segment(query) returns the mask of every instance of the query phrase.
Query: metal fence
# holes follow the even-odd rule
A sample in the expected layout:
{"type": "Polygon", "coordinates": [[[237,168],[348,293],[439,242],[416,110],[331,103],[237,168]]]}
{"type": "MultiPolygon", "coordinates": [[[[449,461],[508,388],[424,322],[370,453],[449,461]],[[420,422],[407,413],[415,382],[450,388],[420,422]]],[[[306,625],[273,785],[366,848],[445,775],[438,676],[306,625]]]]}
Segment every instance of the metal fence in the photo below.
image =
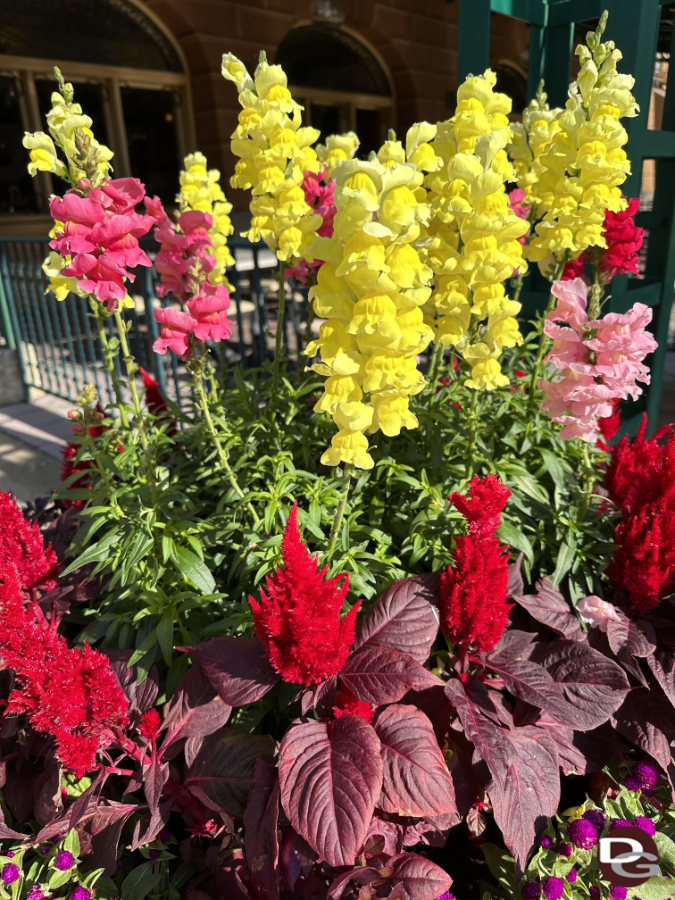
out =
{"type": "MultiPolygon", "coordinates": [[[[85,383],[93,382],[103,402],[114,403],[114,395],[107,370],[103,367],[104,356],[99,331],[87,299],[71,294],[63,301],[56,301],[41,266],[49,251],[49,238],[0,237],[0,335],[5,345],[16,349],[25,385],[29,390],[45,392],[73,402],[85,383]]],[[[237,237],[228,241],[237,265],[228,270],[228,278],[232,284],[230,318],[232,333],[230,339],[210,348],[215,365],[223,370],[238,363],[244,368],[259,365],[273,353],[273,334],[278,306],[278,282],[272,277],[279,263],[264,244],[253,245],[237,237]]],[[[155,377],[162,391],[180,406],[182,398],[190,391],[187,374],[180,360],[170,351],[164,356],[154,353],[152,346],[160,331],[153,314],[155,307],[175,304],[172,298],[158,298],[156,291],[157,277],[154,268],[137,267],[135,283],[128,285],[135,307],[125,310],[125,317],[132,325],[129,335],[130,347],[140,365],[155,377]]],[[[287,289],[284,321],[285,341],[291,359],[297,359],[304,344],[307,316],[306,292],[292,280],[287,289]]],[[[152,259],[158,247],[154,241],[140,242],[152,259]]],[[[107,320],[109,338],[114,336],[113,321],[107,320]]]]}

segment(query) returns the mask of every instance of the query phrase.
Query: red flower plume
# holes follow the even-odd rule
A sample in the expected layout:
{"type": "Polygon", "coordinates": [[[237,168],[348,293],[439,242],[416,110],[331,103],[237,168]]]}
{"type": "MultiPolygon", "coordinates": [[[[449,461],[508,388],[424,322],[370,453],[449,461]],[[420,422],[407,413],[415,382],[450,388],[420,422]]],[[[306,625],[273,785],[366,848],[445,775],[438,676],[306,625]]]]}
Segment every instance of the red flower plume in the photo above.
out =
{"type": "Polygon", "coordinates": [[[511,492],[495,475],[488,475],[482,480],[476,475],[470,482],[467,496],[455,493],[449,498],[465,517],[468,524],[468,534],[457,538],[452,563],[441,576],[440,587],[441,627],[454,643],[466,648],[473,644],[478,650],[489,651],[494,647],[504,631],[511,605],[506,603],[509,555],[506,547],[499,542],[494,533],[499,525],[501,513],[511,492]]]}
{"type": "Polygon", "coordinates": [[[37,524],[28,522],[18,508],[10,493],[0,493],[0,521],[3,525],[0,529],[0,577],[13,565],[16,571],[21,590],[26,591],[37,590],[48,591],[57,588],[58,569],[56,556],[50,544],[45,548],[42,535],[37,524]]]}
{"type": "Polygon", "coordinates": [[[285,681],[309,685],[337,674],[345,663],[355,636],[355,620],[361,601],[357,602],[340,621],[340,613],[349,585],[348,575],[344,574],[326,580],[327,566],[317,571],[317,556],[312,557],[301,539],[297,523],[297,503],[290,512],[282,544],[283,565],[279,566],[273,576],[266,579],[267,595],[262,589],[260,602],[249,596],[256,633],[264,645],[272,665],[285,681]]]}

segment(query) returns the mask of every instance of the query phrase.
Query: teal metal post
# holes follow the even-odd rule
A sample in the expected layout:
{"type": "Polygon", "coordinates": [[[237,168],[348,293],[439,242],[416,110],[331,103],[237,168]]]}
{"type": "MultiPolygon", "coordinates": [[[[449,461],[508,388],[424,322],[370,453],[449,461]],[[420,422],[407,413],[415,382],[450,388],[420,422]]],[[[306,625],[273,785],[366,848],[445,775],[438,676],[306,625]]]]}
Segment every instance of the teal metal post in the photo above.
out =
{"type": "Polygon", "coordinates": [[[459,0],[459,26],[457,82],[458,87],[469,74],[481,74],[489,65],[490,48],[491,8],[490,0],[459,0]]]}

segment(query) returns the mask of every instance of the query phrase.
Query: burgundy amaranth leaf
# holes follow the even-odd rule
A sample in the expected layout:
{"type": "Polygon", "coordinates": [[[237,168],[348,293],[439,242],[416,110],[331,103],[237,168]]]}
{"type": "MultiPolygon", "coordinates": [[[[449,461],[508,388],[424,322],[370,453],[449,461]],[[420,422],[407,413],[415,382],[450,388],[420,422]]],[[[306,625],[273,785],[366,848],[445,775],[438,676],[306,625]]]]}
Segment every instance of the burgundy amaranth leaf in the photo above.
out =
{"type": "Polygon", "coordinates": [[[675,725],[671,709],[664,703],[656,699],[649,690],[641,688],[631,692],[613,718],[612,723],[618,732],[636,745],[655,760],[669,775],[673,789],[673,761],[671,755],[670,744],[675,738],[675,725]]]}
{"type": "Polygon", "coordinates": [[[253,787],[249,795],[243,819],[245,835],[244,841],[247,865],[249,869],[251,881],[259,900],[278,900],[279,890],[277,871],[279,852],[278,827],[279,799],[279,786],[277,769],[260,758],[255,761],[255,767],[253,787]]]}
{"type": "Polygon", "coordinates": [[[232,708],[222,700],[204,674],[198,662],[193,662],[192,666],[181,680],[173,697],[164,707],[164,719],[163,726],[166,731],[166,735],[162,744],[162,753],[165,754],[169,747],[184,738],[203,737],[213,733],[227,723],[232,708]]]}
{"type": "Polygon", "coordinates": [[[105,653],[109,658],[111,667],[115,674],[119,683],[129,702],[129,713],[137,712],[144,713],[153,706],[158,693],[159,679],[157,667],[153,665],[143,683],[138,685],[137,672],[137,667],[127,665],[134,651],[130,650],[120,651],[122,650],[105,649],[105,653]]]}
{"type": "Polygon", "coordinates": [[[340,674],[342,682],[359,698],[375,707],[387,703],[397,702],[410,690],[418,690],[438,685],[442,685],[442,681],[422,666],[412,656],[384,647],[368,646],[359,651],[350,658],[340,674]]]}
{"type": "Polygon", "coordinates": [[[511,598],[524,608],[537,621],[545,625],[564,638],[581,641],[585,641],[585,635],[577,617],[560,591],[556,589],[547,577],[536,583],[536,595],[527,595],[522,593],[522,579],[520,583],[520,591],[516,591],[510,594],[511,598]]]}
{"type": "Polygon", "coordinates": [[[448,873],[429,860],[415,853],[405,852],[391,858],[387,864],[393,868],[393,873],[389,876],[389,882],[394,886],[392,891],[389,895],[389,900],[433,900],[449,890],[452,884],[452,879],[448,873]]]}
{"type": "Polygon", "coordinates": [[[607,639],[612,650],[623,667],[647,688],[648,684],[636,658],[649,658],[655,653],[657,643],[655,631],[647,620],[636,621],[628,618],[621,610],[615,607],[615,615],[619,618],[610,618],[607,622],[607,639]]]}
{"type": "Polygon", "coordinates": [[[513,755],[512,747],[506,736],[506,731],[496,725],[485,716],[467,694],[459,680],[451,678],[445,686],[446,694],[455,707],[462,723],[466,737],[474,746],[478,754],[486,763],[495,782],[502,786],[513,755]]]}
{"type": "Polygon", "coordinates": [[[225,703],[232,707],[241,706],[259,700],[280,680],[280,676],[274,671],[267,657],[262,643],[257,637],[247,638],[224,635],[197,646],[178,648],[199,662],[206,676],[225,703]]]}
{"type": "Polygon", "coordinates": [[[377,806],[387,813],[395,813],[402,816],[425,817],[457,812],[454,795],[454,786],[435,736],[431,722],[422,712],[409,705],[392,705],[382,712],[374,726],[382,745],[381,749],[384,767],[382,794],[377,806]]]}
{"type": "Polygon", "coordinates": [[[574,713],[563,696],[562,690],[543,666],[525,659],[511,659],[508,654],[495,653],[484,656],[484,665],[502,678],[507,689],[516,697],[532,705],[546,710],[557,721],[568,725],[570,713],[574,713]]]}
{"type": "Polygon", "coordinates": [[[379,739],[373,728],[360,717],[346,715],[331,723],[309,721],[293,725],[283,738],[280,749],[279,775],[283,808],[294,829],[332,866],[353,865],[366,837],[374,809],[382,788],[383,770],[379,739]]]}
{"type": "Polygon", "coordinates": [[[407,578],[395,581],[379,599],[373,608],[364,616],[355,645],[355,651],[365,647],[385,647],[408,654],[422,665],[427,661],[439,627],[439,621],[436,607],[438,603],[438,588],[440,572],[413,578],[407,578]]]}
{"type": "Polygon", "coordinates": [[[256,735],[238,731],[227,726],[206,738],[186,776],[183,786],[193,793],[202,792],[210,801],[233,816],[242,816],[248,795],[253,785],[255,758],[260,757],[271,765],[274,760],[275,743],[270,735],[256,735]]]}
{"type": "Polygon", "coordinates": [[[554,642],[543,663],[555,681],[560,685],[564,698],[569,702],[567,724],[581,730],[590,730],[602,724],[618,709],[630,688],[627,677],[618,665],[597,651],[579,642],[559,639],[554,642]]]}
{"type": "Polygon", "coordinates": [[[671,704],[675,707],[675,655],[671,648],[665,648],[659,645],[653,655],[647,658],[648,665],[671,704]]]}
{"type": "Polygon", "coordinates": [[[554,743],[544,730],[532,725],[504,733],[512,749],[512,758],[503,785],[494,780],[487,787],[496,822],[502,832],[506,845],[516,861],[516,870],[518,879],[525,868],[528,853],[532,847],[535,837],[535,825],[545,817],[555,816],[560,798],[560,779],[558,754],[554,743]]]}
{"type": "Polygon", "coordinates": [[[127,821],[139,808],[137,804],[125,804],[112,801],[101,801],[91,822],[88,829],[92,835],[91,850],[87,857],[87,862],[95,868],[103,868],[105,876],[110,876],[117,871],[117,865],[118,847],[123,827],[127,821]]]}
{"type": "Polygon", "coordinates": [[[330,886],[327,896],[327,900],[340,900],[352,884],[359,887],[374,883],[372,882],[382,880],[378,869],[370,866],[358,866],[344,872],[337,877],[330,886]]]}

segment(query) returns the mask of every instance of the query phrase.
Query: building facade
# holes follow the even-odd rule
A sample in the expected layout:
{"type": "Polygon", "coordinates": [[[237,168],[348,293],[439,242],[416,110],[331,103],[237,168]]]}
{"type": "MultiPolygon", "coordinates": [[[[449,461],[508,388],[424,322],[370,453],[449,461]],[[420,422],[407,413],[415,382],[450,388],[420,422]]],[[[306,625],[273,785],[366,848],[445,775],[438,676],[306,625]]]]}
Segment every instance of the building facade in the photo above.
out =
{"type": "MultiPolygon", "coordinates": [[[[47,197],[61,188],[46,174],[32,180],[26,171],[26,152],[20,144],[24,131],[42,129],[54,84],[52,68],[56,62],[75,87],[76,97],[93,120],[96,136],[115,151],[115,176],[135,175],[145,181],[149,192],[170,201],[176,189],[177,171],[184,153],[200,148],[212,165],[222,169],[225,186],[235,163],[228,147],[239,109],[235,88],[220,75],[221,55],[229,50],[254,69],[261,49],[286,69],[293,94],[306,108],[305,119],[326,134],[354,129],[361,136],[363,155],[378,147],[391,127],[401,135],[417,120],[440,121],[452,115],[455,101],[458,28],[458,0],[120,0],[0,0],[0,234],[40,234],[48,223],[47,197]]],[[[525,101],[529,33],[526,24],[493,13],[491,64],[498,74],[498,85],[513,97],[518,110],[525,101]]],[[[243,191],[227,190],[235,209],[244,210],[248,201],[243,191]]]]}

